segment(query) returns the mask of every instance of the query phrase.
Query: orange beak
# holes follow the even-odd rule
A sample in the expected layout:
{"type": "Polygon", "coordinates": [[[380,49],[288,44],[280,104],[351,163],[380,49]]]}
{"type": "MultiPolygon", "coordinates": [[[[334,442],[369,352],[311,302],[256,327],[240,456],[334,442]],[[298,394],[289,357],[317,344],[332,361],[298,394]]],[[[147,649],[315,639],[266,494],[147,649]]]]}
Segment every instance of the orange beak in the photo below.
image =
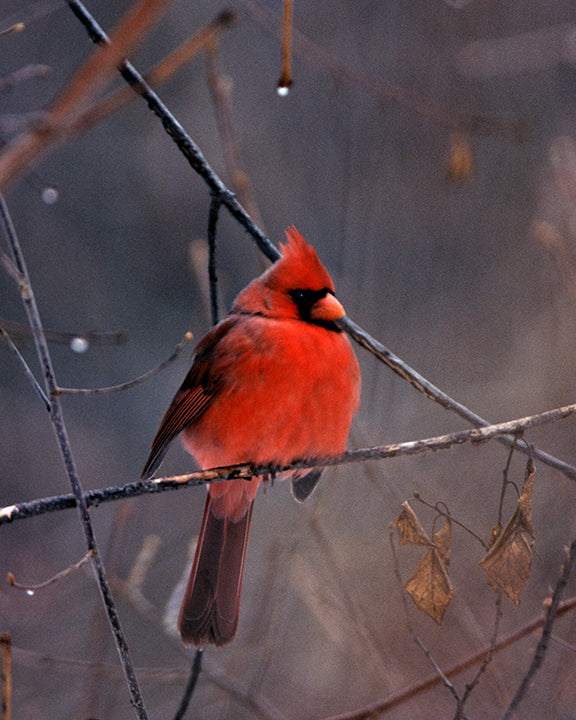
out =
{"type": "Polygon", "coordinates": [[[328,322],[339,319],[345,316],[345,311],[342,305],[333,294],[329,293],[320,299],[312,305],[310,313],[311,320],[317,320],[328,322]]]}

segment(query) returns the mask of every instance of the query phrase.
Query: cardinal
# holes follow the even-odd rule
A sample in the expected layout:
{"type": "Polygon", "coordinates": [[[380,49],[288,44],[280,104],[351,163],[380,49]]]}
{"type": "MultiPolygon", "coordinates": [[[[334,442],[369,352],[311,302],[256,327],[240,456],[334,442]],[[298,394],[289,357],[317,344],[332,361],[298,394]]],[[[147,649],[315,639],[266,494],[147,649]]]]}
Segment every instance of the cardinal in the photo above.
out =
{"type": "MultiPolygon", "coordinates": [[[[208,332],[196,347],[192,366],[162,420],[143,471],[143,480],[154,475],[172,440],[181,433],[184,447],[204,469],[242,463],[282,468],[296,461],[319,461],[320,469],[296,472],[291,479],[296,499],[305,500],[319,480],[322,461],[344,453],[352,420],[359,404],[360,382],[359,367],[351,344],[335,322],[346,313],[335,296],[333,282],[314,250],[295,228],[288,228],[280,259],[239,293],[228,316],[208,332]]],[[[220,646],[233,639],[238,625],[243,569],[254,502],[260,477],[210,483],[193,564],[177,623],[184,643],[202,646],[207,642],[220,646]]]]}

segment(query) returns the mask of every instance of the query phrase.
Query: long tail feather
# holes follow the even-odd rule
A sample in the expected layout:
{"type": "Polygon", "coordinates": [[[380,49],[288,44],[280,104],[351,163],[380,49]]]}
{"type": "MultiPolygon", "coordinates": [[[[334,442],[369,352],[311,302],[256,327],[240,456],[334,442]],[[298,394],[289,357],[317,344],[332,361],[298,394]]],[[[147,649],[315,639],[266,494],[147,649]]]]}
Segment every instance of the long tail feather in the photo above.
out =
{"type": "Polygon", "coordinates": [[[243,571],[253,506],[253,499],[249,504],[245,513],[236,521],[225,515],[221,517],[214,511],[215,499],[208,495],[195,556],[179,616],[178,627],[183,641],[188,644],[202,645],[206,643],[212,643],[219,646],[229,642],[234,636],[238,625],[243,571]]]}

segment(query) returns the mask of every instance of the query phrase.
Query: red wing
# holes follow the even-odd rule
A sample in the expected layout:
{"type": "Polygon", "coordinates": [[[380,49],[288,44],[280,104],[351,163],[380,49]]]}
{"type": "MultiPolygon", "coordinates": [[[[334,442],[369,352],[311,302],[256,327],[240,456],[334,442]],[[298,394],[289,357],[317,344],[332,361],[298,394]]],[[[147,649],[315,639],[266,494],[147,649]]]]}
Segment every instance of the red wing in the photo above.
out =
{"type": "Polygon", "coordinates": [[[142,474],[142,479],[147,479],[152,476],[161,463],[171,441],[183,430],[201,416],[218,392],[225,374],[225,364],[221,360],[225,353],[218,353],[218,345],[238,322],[238,317],[229,317],[209,332],[198,345],[193,365],[179,390],[176,394],[164,417],[153,441],[150,453],[142,474]]]}
{"type": "Polygon", "coordinates": [[[150,453],[142,474],[142,479],[147,479],[151,477],[161,463],[171,441],[188,425],[192,423],[202,414],[213,398],[213,393],[208,394],[200,384],[193,387],[187,387],[185,383],[177,393],[162,421],[158,431],[152,443],[150,453]]]}
{"type": "Polygon", "coordinates": [[[150,448],[150,454],[142,472],[142,480],[146,480],[154,474],[162,461],[171,442],[188,425],[201,415],[211,402],[213,395],[208,395],[200,384],[192,388],[182,386],[166,412],[150,448]]]}

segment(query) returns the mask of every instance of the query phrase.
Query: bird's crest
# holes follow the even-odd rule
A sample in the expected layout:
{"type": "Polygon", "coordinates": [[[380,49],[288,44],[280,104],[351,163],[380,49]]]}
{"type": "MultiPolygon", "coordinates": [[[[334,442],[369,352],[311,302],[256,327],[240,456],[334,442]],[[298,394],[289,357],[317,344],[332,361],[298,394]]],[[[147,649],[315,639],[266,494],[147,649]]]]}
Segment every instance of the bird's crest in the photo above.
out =
{"type": "Polygon", "coordinates": [[[286,229],[287,242],[280,245],[281,257],[269,271],[270,278],[274,284],[278,283],[285,287],[319,290],[324,289],[334,291],[332,279],[320,261],[316,252],[312,246],[308,244],[299,231],[293,226],[286,229]]]}

